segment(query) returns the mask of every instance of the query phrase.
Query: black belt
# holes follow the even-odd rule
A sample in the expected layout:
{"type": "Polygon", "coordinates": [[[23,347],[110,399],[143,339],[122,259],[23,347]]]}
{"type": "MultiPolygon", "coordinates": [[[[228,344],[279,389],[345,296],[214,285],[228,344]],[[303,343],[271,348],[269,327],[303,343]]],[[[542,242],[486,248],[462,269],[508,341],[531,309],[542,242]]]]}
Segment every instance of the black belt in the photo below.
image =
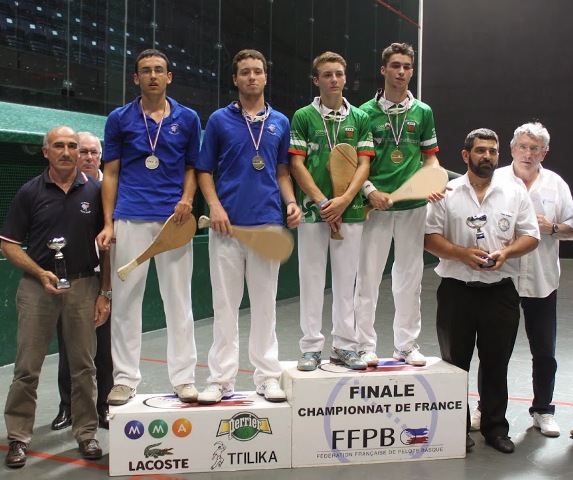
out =
{"type": "Polygon", "coordinates": [[[67,274],[66,277],[67,280],[77,280],[77,279],[93,277],[95,273],[92,269],[92,271],[81,272],[73,274],[67,274]]]}
{"type": "Polygon", "coordinates": [[[458,281],[464,284],[469,287],[474,288],[487,288],[499,286],[513,282],[512,281],[511,277],[506,277],[497,282],[489,283],[482,282],[478,281],[472,281],[468,282],[458,281]]]}

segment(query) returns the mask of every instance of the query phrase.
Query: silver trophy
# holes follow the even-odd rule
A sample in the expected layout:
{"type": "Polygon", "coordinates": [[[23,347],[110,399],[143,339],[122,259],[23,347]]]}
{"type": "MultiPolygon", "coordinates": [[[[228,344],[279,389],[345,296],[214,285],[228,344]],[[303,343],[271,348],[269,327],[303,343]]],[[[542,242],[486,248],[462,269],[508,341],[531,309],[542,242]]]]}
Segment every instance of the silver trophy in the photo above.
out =
{"type": "MultiPolygon", "coordinates": [[[[476,247],[484,251],[489,253],[488,243],[485,234],[481,228],[487,223],[487,215],[481,213],[473,216],[467,217],[466,223],[470,228],[475,229],[476,247]]],[[[488,257],[481,257],[485,260],[487,260],[487,264],[478,264],[482,268],[488,268],[492,267],[496,264],[496,260],[488,257]]]]}
{"type": "Polygon", "coordinates": [[[64,256],[60,250],[65,247],[67,242],[64,237],[58,237],[52,239],[48,241],[47,246],[49,248],[56,251],[54,258],[54,271],[59,280],[56,286],[57,289],[65,289],[70,288],[70,282],[65,278],[67,277],[66,266],[64,256]]]}

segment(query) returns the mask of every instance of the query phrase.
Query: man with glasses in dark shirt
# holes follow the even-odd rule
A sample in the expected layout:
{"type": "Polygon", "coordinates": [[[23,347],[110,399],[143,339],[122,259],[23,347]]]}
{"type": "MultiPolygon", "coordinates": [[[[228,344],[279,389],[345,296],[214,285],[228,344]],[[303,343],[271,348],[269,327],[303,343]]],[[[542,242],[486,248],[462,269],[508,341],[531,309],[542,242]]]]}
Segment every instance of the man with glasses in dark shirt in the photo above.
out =
{"type": "MultiPolygon", "coordinates": [[[[97,408],[100,428],[109,429],[107,396],[113,385],[113,366],[111,354],[111,343],[110,322],[106,322],[96,329],[97,347],[94,361],[96,369],[97,395],[97,408]]],[[[69,363],[65,343],[63,338],[61,321],[58,321],[57,334],[59,355],[58,372],[58,388],[60,396],[59,410],[51,425],[52,430],[59,430],[71,426],[71,381],[69,363]]],[[[101,144],[98,137],[88,132],[79,132],[79,152],[77,165],[79,169],[89,176],[99,181],[103,179],[103,173],[99,168],[101,161],[101,144]]],[[[103,291],[99,293],[111,300],[111,291],[103,291]]],[[[99,266],[95,269],[99,273],[99,266]]]]}

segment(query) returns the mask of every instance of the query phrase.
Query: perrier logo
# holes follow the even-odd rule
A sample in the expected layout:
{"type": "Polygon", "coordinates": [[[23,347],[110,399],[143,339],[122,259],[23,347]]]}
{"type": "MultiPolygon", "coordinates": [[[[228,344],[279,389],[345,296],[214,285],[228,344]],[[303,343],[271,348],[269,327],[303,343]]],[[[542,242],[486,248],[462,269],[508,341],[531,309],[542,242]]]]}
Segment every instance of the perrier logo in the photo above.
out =
{"type": "Polygon", "coordinates": [[[226,420],[221,420],[217,432],[217,437],[225,435],[229,435],[229,438],[233,438],[240,441],[250,441],[260,433],[272,434],[272,432],[268,418],[260,418],[250,412],[239,412],[230,419],[226,420]]]}

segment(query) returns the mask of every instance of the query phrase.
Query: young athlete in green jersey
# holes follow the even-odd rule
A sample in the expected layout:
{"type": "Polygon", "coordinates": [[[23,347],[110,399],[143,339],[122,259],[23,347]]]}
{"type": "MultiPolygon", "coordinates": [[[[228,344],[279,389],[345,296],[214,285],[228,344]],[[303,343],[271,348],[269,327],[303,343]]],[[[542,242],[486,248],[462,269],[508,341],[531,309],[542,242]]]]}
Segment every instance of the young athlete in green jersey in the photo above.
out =
{"type": "MultiPolygon", "coordinates": [[[[374,324],[380,284],[391,244],[394,239],[394,263],[392,269],[392,288],[395,306],[394,327],[394,357],[413,365],[422,366],[426,364],[425,358],[420,352],[416,341],[421,329],[420,298],[423,267],[424,231],[426,212],[426,200],[398,202],[394,205],[388,195],[399,187],[424,165],[440,166],[436,154],[438,148],[432,111],[429,106],[415,99],[407,87],[413,74],[414,50],[409,44],[393,43],[383,51],[381,73],[384,78],[384,88],[379,90],[374,97],[359,108],[369,115],[375,147],[376,156],[372,163],[369,179],[363,186],[363,192],[374,209],[364,227],[355,295],[355,318],[361,358],[370,365],[375,365],[379,362],[376,353],[376,335],[374,324]]],[[[443,197],[437,192],[430,196],[429,200],[434,201],[443,197]]]]}
{"type": "Polygon", "coordinates": [[[321,334],[327,254],[330,248],[333,301],[332,317],[333,327],[333,343],[330,358],[331,362],[345,365],[352,369],[365,369],[366,365],[357,354],[357,343],[354,325],[353,299],[354,285],[358,265],[360,242],[364,218],[359,191],[361,186],[368,177],[370,158],[374,155],[372,139],[367,115],[349,104],[342,94],[346,79],[346,62],[340,55],[330,52],[325,52],[313,61],[313,81],[321,93],[311,104],[296,111],[291,124],[291,171],[297,183],[297,199],[303,210],[303,222],[299,227],[298,238],[301,327],[304,335],[299,344],[303,355],[298,364],[299,370],[315,370],[320,361],[326,338],[321,334]],[[337,143],[348,143],[356,149],[358,155],[357,168],[344,194],[334,197],[327,166],[331,151],[337,143]],[[344,240],[331,239],[331,232],[341,229],[344,240]]]}

